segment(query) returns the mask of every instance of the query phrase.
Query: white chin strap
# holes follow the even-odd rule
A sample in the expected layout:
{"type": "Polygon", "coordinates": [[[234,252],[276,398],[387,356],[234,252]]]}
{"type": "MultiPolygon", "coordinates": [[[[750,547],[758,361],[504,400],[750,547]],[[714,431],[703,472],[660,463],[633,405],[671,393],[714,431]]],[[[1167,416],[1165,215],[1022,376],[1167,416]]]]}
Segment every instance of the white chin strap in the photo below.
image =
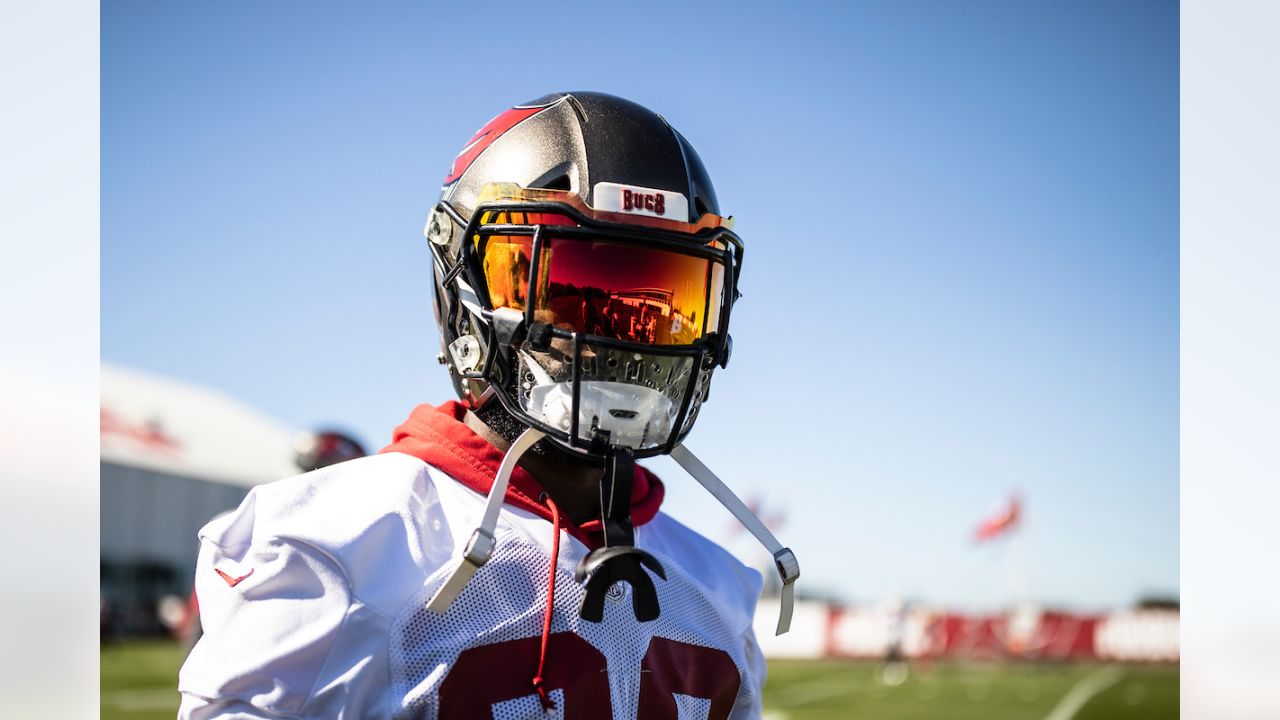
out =
{"type": "Polygon", "coordinates": [[[444,584],[440,587],[427,605],[428,609],[442,615],[462,591],[478,569],[490,559],[495,549],[494,533],[500,509],[503,503],[511,475],[520,457],[545,436],[543,432],[534,428],[529,428],[518,437],[504,457],[487,498],[483,517],[480,525],[473,533],[463,552],[463,556],[444,584]]]}
{"type": "MultiPolygon", "coordinates": [[[[495,547],[494,532],[512,472],[522,455],[544,437],[544,432],[530,427],[518,437],[504,457],[487,498],[481,524],[473,533],[458,564],[427,605],[430,611],[442,615],[463,590],[479,568],[492,557],[495,547]]],[[[780,635],[789,631],[794,605],[794,582],[800,575],[798,562],[790,549],[784,547],[768,529],[725,484],[683,445],[677,445],[671,453],[672,457],[728,510],[771,552],[783,584],[779,618],[776,634],[780,635]]]]}
{"type": "Polygon", "coordinates": [[[783,546],[758,517],[704,464],[682,444],[675,446],[670,455],[679,464],[745,526],[773,556],[779,575],[783,583],[781,597],[779,618],[776,633],[780,635],[788,632],[794,608],[794,583],[800,574],[798,562],[793,552],[783,546]]]}

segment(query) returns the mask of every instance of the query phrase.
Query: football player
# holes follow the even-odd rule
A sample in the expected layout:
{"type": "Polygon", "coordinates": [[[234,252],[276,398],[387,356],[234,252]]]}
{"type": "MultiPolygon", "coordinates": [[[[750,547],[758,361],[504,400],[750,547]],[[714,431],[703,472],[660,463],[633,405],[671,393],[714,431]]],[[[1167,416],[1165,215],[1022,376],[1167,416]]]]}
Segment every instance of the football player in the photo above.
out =
{"type": "Polygon", "coordinates": [[[627,100],[599,93],[557,93],[507,110],[485,125],[457,155],[424,231],[433,257],[435,311],[447,366],[460,400],[416,408],[381,453],[255,488],[236,511],[203,527],[196,581],[205,633],[179,674],[182,718],[759,718],[765,666],[751,626],[762,577],[661,511],[664,484],[635,460],[668,453],[743,522],[773,553],[784,590],[778,633],[787,630],[797,565],[793,554],[682,444],[706,399],[713,371],[730,360],[729,325],[743,258],[743,244],[722,214],[707,172],[691,145],[659,115],[627,100]]]}

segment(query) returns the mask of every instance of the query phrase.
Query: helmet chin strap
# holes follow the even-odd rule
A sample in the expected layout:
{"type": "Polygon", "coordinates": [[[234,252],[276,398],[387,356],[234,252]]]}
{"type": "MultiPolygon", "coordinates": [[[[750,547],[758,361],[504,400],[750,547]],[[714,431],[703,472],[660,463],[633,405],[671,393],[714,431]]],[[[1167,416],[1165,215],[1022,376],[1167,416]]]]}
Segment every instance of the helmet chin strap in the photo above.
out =
{"type": "MultiPolygon", "coordinates": [[[[646,567],[665,581],[665,570],[656,558],[634,546],[634,531],[630,515],[630,498],[634,475],[634,456],[630,448],[609,446],[605,434],[597,434],[592,445],[606,457],[605,472],[601,482],[601,511],[606,543],[583,558],[576,570],[577,581],[587,581],[587,592],[579,615],[586,620],[599,623],[603,618],[604,597],[613,582],[625,581],[633,586],[633,611],[638,621],[649,621],[658,618],[660,609],[654,584],[645,571],[646,567]]],[[[478,570],[491,558],[495,548],[494,530],[512,473],[521,456],[545,436],[542,431],[530,427],[518,437],[504,457],[487,498],[481,524],[473,533],[458,564],[427,605],[430,611],[443,615],[478,570]]],[[[798,562],[790,549],[783,547],[773,534],[709,468],[681,444],[672,449],[671,456],[749,530],[773,556],[783,586],[776,635],[789,631],[794,605],[794,583],[800,574],[798,562]]]]}
{"type": "Polygon", "coordinates": [[[666,575],[662,564],[649,553],[634,546],[634,533],[630,510],[631,494],[635,471],[634,456],[631,448],[609,446],[607,432],[601,430],[593,438],[593,454],[605,454],[605,469],[600,486],[601,519],[604,530],[604,545],[583,557],[576,568],[575,577],[579,583],[586,581],[586,594],[579,614],[583,619],[597,623],[603,620],[605,598],[610,586],[619,581],[627,581],[632,587],[633,612],[639,622],[656,620],[661,611],[654,583],[643,568],[648,569],[665,581],[666,575]]]}
{"type": "Polygon", "coordinates": [[[495,549],[494,531],[511,475],[519,459],[535,444],[544,437],[544,433],[534,428],[529,428],[522,433],[511,446],[504,457],[487,498],[481,524],[473,533],[464,550],[463,556],[444,584],[439,588],[427,605],[428,609],[442,615],[462,591],[478,569],[490,559],[495,549]]]}
{"type": "Polygon", "coordinates": [[[788,548],[784,547],[758,517],[704,464],[681,443],[674,447],[670,455],[678,463],[745,526],[773,556],[776,568],[783,583],[779,619],[776,631],[777,636],[788,632],[794,608],[794,582],[800,575],[798,562],[793,552],[788,548]]]}

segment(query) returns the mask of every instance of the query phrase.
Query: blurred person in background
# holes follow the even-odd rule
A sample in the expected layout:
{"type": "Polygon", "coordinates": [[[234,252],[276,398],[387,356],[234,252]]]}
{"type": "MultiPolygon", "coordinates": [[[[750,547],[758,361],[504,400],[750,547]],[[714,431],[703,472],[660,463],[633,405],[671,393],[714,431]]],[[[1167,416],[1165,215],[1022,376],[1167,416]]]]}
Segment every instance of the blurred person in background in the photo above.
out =
{"type": "Polygon", "coordinates": [[[909,605],[900,599],[894,598],[887,602],[883,612],[886,626],[886,651],[879,670],[879,679],[884,685],[897,686],[906,681],[910,670],[903,647],[905,636],[909,605]]]}

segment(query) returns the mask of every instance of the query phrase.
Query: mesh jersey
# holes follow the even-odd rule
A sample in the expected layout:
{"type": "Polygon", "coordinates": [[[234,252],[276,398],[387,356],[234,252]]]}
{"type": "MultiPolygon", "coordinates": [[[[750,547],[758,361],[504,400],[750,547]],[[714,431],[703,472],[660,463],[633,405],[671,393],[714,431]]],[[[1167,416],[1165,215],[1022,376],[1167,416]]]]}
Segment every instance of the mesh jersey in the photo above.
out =
{"type": "Polygon", "coordinates": [[[662,562],[668,579],[655,579],[662,615],[654,622],[636,622],[625,582],[611,587],[602,624],[577,617],[585,589],[574,581],[573,570],[589,548],[562,530],[551,630],[543,677],[556,708],[545,712],[531,682],[537,668],[551,562],[552,525],[534,514],[504,505],[496,533],[497,551],[443,616],[432,613],[424,606],[452,569],[482,512],[484,498],[413,456],[387,452],[255,488],[237,510],[203,527],[196,583],[205,633],[179,673],[180,718],[523,718],[581,720],[600,718],[758,718],[765,666],[752,631],[752,617],[761,582],[759,574],[663,513],[636,529],[636,543],[662,562]]]}

